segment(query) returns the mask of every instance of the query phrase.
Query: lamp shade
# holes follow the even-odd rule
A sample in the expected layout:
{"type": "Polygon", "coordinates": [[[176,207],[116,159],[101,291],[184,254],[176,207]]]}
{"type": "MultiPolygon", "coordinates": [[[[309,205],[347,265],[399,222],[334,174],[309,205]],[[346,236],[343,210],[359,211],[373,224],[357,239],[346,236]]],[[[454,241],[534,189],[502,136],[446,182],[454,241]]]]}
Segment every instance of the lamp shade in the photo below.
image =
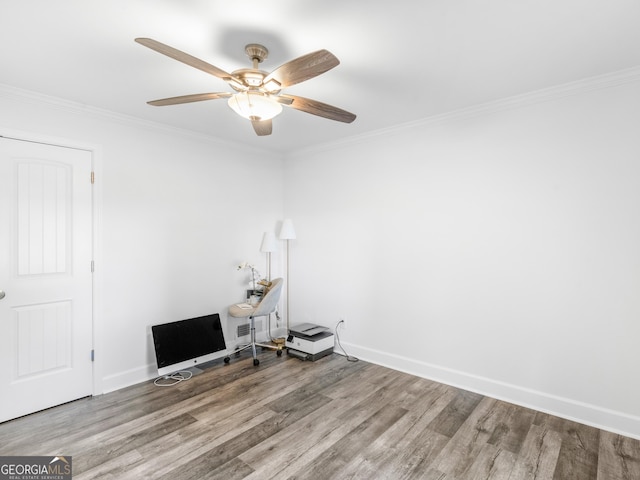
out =
{"type": "Polygon", "coordinates": [[[261,252],[271,253],[277,251],[277,241],[274,232],[264,232],[262,241],[260,249],[261,252]]]}
{"type": "Polygon", "coordinates": [[[248,119],[260,121],[270,119],[282,112],[282,105],[261,93],[249,91],[236,94],[229,98],[228,105],[237,113],[241,116],[248,119]]]}
{"type": "Polygon", "coordinates": [[[284,240],[295,239],[296,235],[294,227],[291,219],[285,219],[282,224],[279,235],[280,240],[284,240]]]}

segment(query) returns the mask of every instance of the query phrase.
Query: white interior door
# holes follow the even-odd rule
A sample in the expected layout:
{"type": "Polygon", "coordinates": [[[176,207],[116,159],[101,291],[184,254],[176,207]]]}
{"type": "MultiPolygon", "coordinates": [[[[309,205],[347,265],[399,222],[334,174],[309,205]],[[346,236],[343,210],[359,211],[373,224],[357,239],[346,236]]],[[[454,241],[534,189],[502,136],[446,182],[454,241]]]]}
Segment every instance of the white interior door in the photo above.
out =
{"type": "Polygon", "coordinates": [[[92,236],[91,152],[4,138],[0,138],[0,298],[0,367],[4,371],[0,378],[0,422],[89,395],[92,391],[92,236]]]}

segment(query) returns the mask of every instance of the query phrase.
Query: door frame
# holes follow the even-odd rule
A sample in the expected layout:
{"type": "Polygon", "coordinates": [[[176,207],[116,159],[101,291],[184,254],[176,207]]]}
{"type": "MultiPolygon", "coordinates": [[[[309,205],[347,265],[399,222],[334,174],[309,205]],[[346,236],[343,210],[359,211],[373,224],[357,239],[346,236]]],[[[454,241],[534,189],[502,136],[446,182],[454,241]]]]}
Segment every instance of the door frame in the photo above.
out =
{"type": "Polygon", "coordinates": [[[68,138],[45,135],[33,132],[9,129],[0,126],[0,136],[23,141],[46,144],[54,146],[78,149],[87,151],[91,153],[91,169],[94,174],[94,182],[92,186],[91,212],[92,218],[92,256],[94,264],[94,269],[92,277],[92,348],[94,352],[94,360],[92,364],[92,383],[91,388],[93,396],[103,394],[102,370],[103,366],[102,357],[102,328],[103,324],[102,311],[102,293],[103,289],[102,262],[102,237],[101,232],[102,218],[102,160],[103,150],[101,145],[89,143],[68,138]]]}

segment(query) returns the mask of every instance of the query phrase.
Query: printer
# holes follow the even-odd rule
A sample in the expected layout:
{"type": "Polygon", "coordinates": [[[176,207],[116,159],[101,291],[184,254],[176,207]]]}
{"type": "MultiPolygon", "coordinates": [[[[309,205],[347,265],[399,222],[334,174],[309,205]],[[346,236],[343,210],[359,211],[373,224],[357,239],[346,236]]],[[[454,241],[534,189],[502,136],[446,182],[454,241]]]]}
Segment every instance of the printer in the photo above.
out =
{"type": "Polygon", "coordinates": [[[304,360],[309,360],[314,361],[333,352],[334,342],[334,337],[329,328],[308,323],[291,326],[285,344],[288,354],[304,360]]]}

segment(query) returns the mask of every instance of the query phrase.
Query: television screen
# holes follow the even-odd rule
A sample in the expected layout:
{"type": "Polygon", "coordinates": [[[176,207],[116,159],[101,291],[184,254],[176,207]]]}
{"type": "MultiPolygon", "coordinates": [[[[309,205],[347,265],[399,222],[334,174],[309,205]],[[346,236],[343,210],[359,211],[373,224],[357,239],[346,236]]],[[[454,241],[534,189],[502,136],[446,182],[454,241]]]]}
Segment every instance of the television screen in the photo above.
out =
{"type": "Polygon", "coordinates": [[[164,375],[218,358],[226,353],[226,347],[219,314],[209,315],[151,326],[159,375],[164,375]]]}

